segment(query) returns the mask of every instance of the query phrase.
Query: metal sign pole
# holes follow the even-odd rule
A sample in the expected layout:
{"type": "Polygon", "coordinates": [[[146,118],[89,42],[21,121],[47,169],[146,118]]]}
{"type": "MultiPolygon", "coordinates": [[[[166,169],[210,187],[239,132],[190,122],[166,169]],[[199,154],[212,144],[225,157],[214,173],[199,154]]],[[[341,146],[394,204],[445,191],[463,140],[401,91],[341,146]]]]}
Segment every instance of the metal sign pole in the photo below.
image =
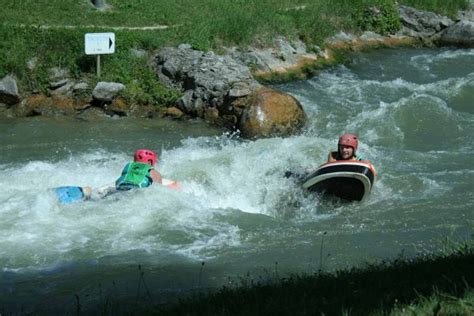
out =
{"type": "Polygon", "coordinates": [[[84,46],[86,55],[96,55],[96,63],[97,77],[99,78],[101,75],[100,54],[113,54],[115,51],[115,33],[85,33],[84,40],[85,44],[84,46]]]}
{"type": "Polygon", "coordinates": [[[100,55],[96,55],[97,57],[97,77],[100,78],[101,71],[100,62],[100,55]]]}

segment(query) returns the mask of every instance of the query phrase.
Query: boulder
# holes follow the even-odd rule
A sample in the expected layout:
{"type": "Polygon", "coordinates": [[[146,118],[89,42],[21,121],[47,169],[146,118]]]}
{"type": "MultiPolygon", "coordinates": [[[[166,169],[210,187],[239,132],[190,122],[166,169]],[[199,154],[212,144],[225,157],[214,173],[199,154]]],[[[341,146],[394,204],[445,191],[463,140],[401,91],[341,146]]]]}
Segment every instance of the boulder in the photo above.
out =
{"type": "Polygon", "coordinates": [[[8,105],[12,105],[16,104],[20,102],[20,98],[16,81],[12,76],[8,75],[1,79],[0,82],[0,103],[3,103],[8,105]]]}
{"type": "Polygon", "coordinates": [[[300,103],[293,96],[284,93],[265,88],[257,91],[245,98],[236,101],[235,106],[243,108],[243,111],[237,126],[241,133],[241,136],[245,138],[253,138],[277,136],[286,136],[300,131],[306,121],[306,116],[300,103]]]}
{"type": "Polygon", "coordinates": [[[440,45],[463,47],[470,48],[474,48],[474,22],[470,21],[461,21],[446,29],[441,35],[439,41],[440,45]]]}
{"type": "Polygon", "coordinates": [[[436,14],[432,12],[418,10],[408,6],[398,5],[397,10],[399,14],[402,25],[416,32],[419,37],[426,37],[431,36],[441,31],[455,23],[447,17],[436,14]]]}
{"type": "Polygon", "coordinates": [[[184,93],[177,103],[178,108],[189,115],[203,117],[207,107],[222,108],[227,101],[226,98],[233,87],[238,87],[239,91],[233,90],[232,95],[235,93],[240,96],[251,93],[261,86],[252,76],[248,67],[228,56],[221,56],[217,55],[212,52],[203,52],[192,49],[189,45],[184,44],[176,48],[167,47],[162,49],[154,56],[152,64],[159,80],[165,85],[170,88],[177,89],[184,93]]]}
{"type": "Polygon", "coordinates": [[[118,94],[118,93],[126,87],[122,84],[120,83],[110,82],[98,82],[96,86],[92,91],[92,95],[95,100],[109,102],[113,100],[118,94]]]}

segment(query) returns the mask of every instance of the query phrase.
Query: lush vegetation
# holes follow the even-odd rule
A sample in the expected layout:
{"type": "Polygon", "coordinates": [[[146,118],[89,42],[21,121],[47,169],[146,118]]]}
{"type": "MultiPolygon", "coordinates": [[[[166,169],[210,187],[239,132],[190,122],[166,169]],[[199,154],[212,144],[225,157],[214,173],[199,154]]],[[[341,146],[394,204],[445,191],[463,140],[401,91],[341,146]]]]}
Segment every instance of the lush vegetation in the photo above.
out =
{"type": "MultiPolygon", "coordinates": [[[[85,56],[83,50],[84,32],[116,32],[116,53],[102,58],[102,80],[118,81],[127,85],[127,96],[141,103],[170,104],[176,99],[177,94],[158,85],[151,72],[146,66],[149,56],[137,57],[130,53],[132,49],[154,50],[167,45],[175,46],[181,43],[188,43],[197,49],[218,51],[223,46],[268,45],[275,36],[282,35],[292,39],[299,38],[309,44],[323,45],[323,40],[341,30],[356,32],[372,30],[383,34],[396,31],[400,26],[394,8],[394,0],[176,0],[148,0],[134,1],[110,0],[104,1],[111,6],[111,10],[96,10],[89,0],[59,0],[41,1],[33,0],[7,1],[1,2],[2,12],[0,27],[0,77],[12,72],[19,80],[22,91],[46,90],[46,72],[52,67],[67,67],[73,76],[87,79],[93,84],[95,80],[95,60],[93,56],[85,56]],[[143,27],[167,25],[166,29],[139,30],[135,29],[114,29],[118,27],[143,27]],[[32,70],[27,67],[27,62],[36,59],[36,67],[32,70]],[[382,13],[375,16],[369,13],[374,10],[382,13]]],[[[455,11],[467,7],[467,0],[402,0],[400,3],[433,10],[440,13],[453,15],[455,11]]]]}

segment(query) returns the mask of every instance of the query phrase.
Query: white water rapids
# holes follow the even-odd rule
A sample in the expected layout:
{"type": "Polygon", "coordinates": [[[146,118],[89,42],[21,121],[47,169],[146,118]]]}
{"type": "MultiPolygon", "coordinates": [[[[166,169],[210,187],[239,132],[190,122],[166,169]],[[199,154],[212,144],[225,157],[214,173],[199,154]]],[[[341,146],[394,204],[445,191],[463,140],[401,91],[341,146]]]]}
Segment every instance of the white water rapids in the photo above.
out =
{"type": "Polygon", "coordinates": [[[202,125],[130,119],[107,119],[94,124],[74,120],[34,118],[0,120],[0,187],[0,308],[15,311],[22,306],[30,311],[47,310],[40,298],[47,295],[66,312],[74,310],[73,292],[84,296],[94,290],[84,284],[128,284],[136,282],[136,265],[147,267],[151,286],[158,295],[200,286],[220,286],[232,278],[250,272],[254,275],[268,274],[277,262],[281,273],[310,272],[322,267],[327,270],[394,257],[404,252],[410,255],[440,249],[443,240],[463,240],[472,236],[474,224],[474,170],[472,156],[474,150],[474,50],[380,50],[355,56],[350,64],[325,71],[316,78],[275,87],[291,93],[301,102],[308,116],[308,125],[302,135],[247,141],[202,125]],[[328,151],[335,149],[338,135],[354,131],[360,138],[359,153],[374,164],[379,175],[367,204],[320,200],[318,196],[303,191],[295,179],[284,177],[285,171],[311,170],[326,160],[328,151]],[[57,186],[74,185],[97,187],[114,182],[137,147],[148,147],[159,152],[158,169],[165,178],[180,180],[183,189],[179,192],[156,186],[143,190],[113,195],[100,201],[59,206],[50,189],[57,186]]]}

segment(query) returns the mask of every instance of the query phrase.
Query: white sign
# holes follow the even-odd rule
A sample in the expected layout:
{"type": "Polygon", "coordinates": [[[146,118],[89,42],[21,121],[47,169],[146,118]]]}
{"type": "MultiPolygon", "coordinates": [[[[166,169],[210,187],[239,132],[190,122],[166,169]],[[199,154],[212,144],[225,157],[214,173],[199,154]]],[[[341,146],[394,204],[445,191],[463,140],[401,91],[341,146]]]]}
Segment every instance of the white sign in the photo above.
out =
{"type": "Polygon", "coordinates": [[[90,55],[111,54],[115,52],[115,33],[85,33],[85,54],[90,55]]]}

